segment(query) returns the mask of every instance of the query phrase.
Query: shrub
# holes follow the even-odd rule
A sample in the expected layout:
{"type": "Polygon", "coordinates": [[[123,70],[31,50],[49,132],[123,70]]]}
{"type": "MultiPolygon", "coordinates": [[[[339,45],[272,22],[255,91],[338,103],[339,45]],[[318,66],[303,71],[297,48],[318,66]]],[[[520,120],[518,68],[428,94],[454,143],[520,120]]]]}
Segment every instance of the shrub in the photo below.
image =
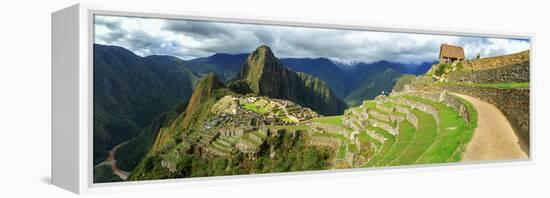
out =
{"type": "Polygon", "coordinates": [[[444,74],[446,71],[446,69],[450,66],[447,64],[440,64],[436,70],[435,73],[436,76],[440,76],[444,74]]]}

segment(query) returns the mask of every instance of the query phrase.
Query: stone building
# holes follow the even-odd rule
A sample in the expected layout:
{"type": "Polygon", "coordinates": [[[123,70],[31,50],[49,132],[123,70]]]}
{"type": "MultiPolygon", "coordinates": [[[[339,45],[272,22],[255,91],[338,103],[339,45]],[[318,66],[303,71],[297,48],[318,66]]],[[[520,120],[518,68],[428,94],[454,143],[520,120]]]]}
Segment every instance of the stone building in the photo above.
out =
{"type": "Polygon", "coordinates": [[[459,46],[455,46],[447,44],[442,44],[440,48],[439,58],[440,64],[447,63],[451,63],[455,61],[461,61],[465,60],[465,55],[464,50],[463,48],[459,46]]]}

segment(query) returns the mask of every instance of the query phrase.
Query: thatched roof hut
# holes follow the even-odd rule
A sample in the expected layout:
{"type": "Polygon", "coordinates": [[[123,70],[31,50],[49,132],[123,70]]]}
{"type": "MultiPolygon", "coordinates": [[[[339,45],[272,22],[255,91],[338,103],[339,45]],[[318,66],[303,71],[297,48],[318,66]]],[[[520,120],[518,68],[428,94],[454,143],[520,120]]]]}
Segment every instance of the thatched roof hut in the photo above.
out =
{"type": "Polygon", "coordinates": [[[459,61],[461,61],[465,59],[465,55],[463,47],[446,44],[442,44],[440,48],[439,59],[441,64],[442,63],[451,63],[458,60],[459,61]]]}

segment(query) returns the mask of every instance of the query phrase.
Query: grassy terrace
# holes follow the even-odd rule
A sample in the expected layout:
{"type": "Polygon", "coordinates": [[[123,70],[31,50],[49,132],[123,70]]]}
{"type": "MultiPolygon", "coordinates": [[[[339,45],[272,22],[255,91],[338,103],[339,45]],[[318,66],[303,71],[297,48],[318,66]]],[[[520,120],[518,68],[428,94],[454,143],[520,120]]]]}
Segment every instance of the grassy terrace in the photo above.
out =
{"type": "Polygon", "coordinates": [[[268,128],[276,130],[290,129],[291,130],[305,130],[310,128],[310,126],[306,125],[269,125],[268,128]]]}
{"type": "Polygon", "coordinates": [[[259,142],[256,140],[251,138],[250,136],[254,134],[251,133],[250,133],[243,135],[241,138],[241,140],[252,144],[252,145],[257,146],[261,144],[263,142],[259,142]]]}
{"type": "Polygon", "coordinates": [[[348,139],[341,134],[327,133],[313,133],[313,135],[318,136],[330,137],[339,139],[342,142],[347,142],[350,140],[348,139]]]}
{"type": "Polygon", "coordinates": [[[387,114],[387,112],[377,107],[376,102],[373,100],[369,100],[371,101],[365,101],[367,102],[363,103],[367,109],[378,112],[383,114],[387,114]]]}
{"type": "Polygon", "coordinates": [[[396,139],[393,135],[386,131],[380,128],[369,126],[368,128],[383,136],[386,139],[379,151],[373,157],[365,166],[368,167],[376,165],[380,160],[384,158],[386,154],[390,151],[394,144],[396,139]]]}
{"type": "Polygon", "coordinates": [[[377,140],[373,138],[368,134],[366,132],[362,132],[360,133],[359,133],[357,137],[358,137],[359,141],[362,143],[367,143],[371,142],[372,143],[377,147],[383,146],[382,145],[382,143],[377,140]]]}
{"type": "MultiPolygon", "coordinates": [[[[370,114],[368,115],[370,116],[369,119],[375,120],[380,122],[385,123],[392,127],[396,127],[398,123],[394,122],[390,122],[389,120],[382,120],[375,117],[370,114]]],[[[384,113],[384,115],[387,115],[387,113],[384,113]]]]}
{"type": "Polygon", "coordinates": [[[489,88],[504,89],[523,88],[528,88],[530,87],[530,83],[529,82],[511,83],[499,83],[489,84],[469,83],[449,82],[441,82],[440,84],[444,85],[455,86],[467,86],[474,87],[489,88]]]}
{"type": "Polygon", "coordinates": [[[337,156],[339,159],[343,159],[345,158],[346,150],[346,146],[345,144],[341,144],[338,150],[337,156]]]}
{"type": "Polygon", "coordinates": [[[349,144],[349,139],[348,139],[341,134],[325,133],[313,133],[314,136],[327,137],[335,138],[339,140],[344,144],[340,144],[340,146],[337,152],[337,157],[338,159],[342,159],[345,158],[345,155],[347,147],[348,147],[347,144],[349,144]]]}
{"type": "Polygon", "coordinates": [[[259,105],[255,103],[247,103],[243,105],[243,108],[251,111],[257,113],[263,114],[269,112],[269,110],[260,105],[259,105]]]}
{"type": "Polygon", "coordinates": [[[383,154],[383,158],[379,160],[378,161],[374,166],[385,166],[387,165],[397,157],[410,143],[414,137],[416,132],[416,130],[413,125],[409,122],[405,120],[400,123],[400,128],[399,133],[396,138],[396,140],[394,144],[390,150],[383,154]]]}
{"type": "Polygon", "coordinates": [[[438,136],[431,147],[416,161],[416,164],[451,162],[456,162],[461,160],[465,147],[470,140],[477,125],[477,114],[473,106],[469,103],[463,100],[462,100],[467,106],[471,116],[471,123],[466,123],[458,113],[451,108],[439,103],[419,98],[409,97],[433,106],[438,109],[441,122],[440,123],[440,131],[438,132],[438,136]]]}
{"type": "Polygon", "coordinates": [[[429,114],[415,109],[411,111],[417,116],[419,121],[418,128],[413,139],[412,139],[408,145],[395,160],[388,165],[403,165],[412,164],[432,145],[436,138],[438,129],[435,119],[429,114]]]}
{"type": "Polygon", "coordinates": [[[208,145],[212,148],[214,148],[221,151],[229,153],[231,150],[231,148],[225,145],[224,145],[217,141],[213,141],[211,145],[208,145]]]}
{"type": "Polygon", "coordinates": [[[343,126],[342,116],[327,116],[323,117],[320,117],[311,119],[312,122],[314,122],[326,124],[331,124],[341,126],[343,126]]]}

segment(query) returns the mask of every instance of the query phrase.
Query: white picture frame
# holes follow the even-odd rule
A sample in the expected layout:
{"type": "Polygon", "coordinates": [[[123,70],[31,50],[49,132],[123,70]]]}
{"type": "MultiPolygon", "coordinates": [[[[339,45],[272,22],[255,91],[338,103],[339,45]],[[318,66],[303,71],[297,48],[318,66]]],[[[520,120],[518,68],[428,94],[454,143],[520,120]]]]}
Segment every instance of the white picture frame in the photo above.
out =
{"type": "MultiPolygon", "coordinates": [[[[388,174],[418,171],[448,170],[470,168],[529,165],[534,163],[535,156],[533,115],[531,115],[530,142],[530,158],[526,160],[499,161],[495,163],[487,162],[463,163],[443,164],[404,166],[384,168],[359,168],[340,170],[331,170],[253,175],[224,176],[220,177],[194,178],[100,184],[93,184],[92,142],[93,126],[93,64],[93,18],[94,14],[180,19],[185,19],[277,25],[345,29],[447,35],[476,36],[500,38],[530,39],[531,43],[531,53],[536,42],[534,34],[524,33],[504,33],[481,30],[437,29],[410,26],[404,27],[397,27],[380,24],[366,26],[349,23],[329,23],[306,19],[273,19],[263,17],[197,13],[174,11],[116,8],[110,8],[94,5],[78,4],[52,13],[52,184],[79,194],[133,190],[147,186],[147,188],[171,188],[226,185],[230,180],[232,184],[245,183],[270,182],[300,179],[308,180],[313,179],[372,175],[373,174],[388,174]]],[[[531,103],[531,112],[533,112],[533,97],[530,97],[531,103]]],[[[536,68],[532,65],[531,75],[536,68]]]]}

